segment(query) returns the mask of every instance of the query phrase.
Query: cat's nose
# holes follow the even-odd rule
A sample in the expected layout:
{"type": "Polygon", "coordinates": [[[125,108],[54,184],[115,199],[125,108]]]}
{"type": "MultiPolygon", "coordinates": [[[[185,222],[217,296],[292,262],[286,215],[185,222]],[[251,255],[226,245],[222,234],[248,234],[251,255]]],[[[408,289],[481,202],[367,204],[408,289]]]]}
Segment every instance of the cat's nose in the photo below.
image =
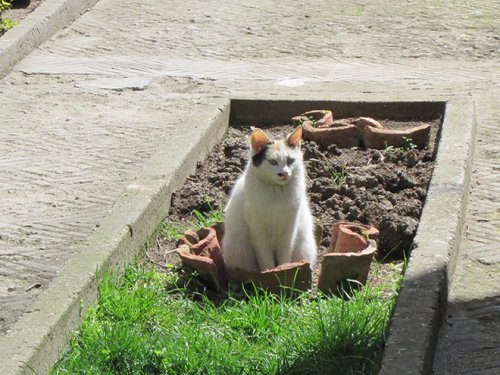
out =
{"type": "Polygon", "coordinates": [[[282,180],[286,180],[285,181],[287,180],[289,176],[287,172],[279,172],[281,173],[277,173],[278,177],[282,180]]]}

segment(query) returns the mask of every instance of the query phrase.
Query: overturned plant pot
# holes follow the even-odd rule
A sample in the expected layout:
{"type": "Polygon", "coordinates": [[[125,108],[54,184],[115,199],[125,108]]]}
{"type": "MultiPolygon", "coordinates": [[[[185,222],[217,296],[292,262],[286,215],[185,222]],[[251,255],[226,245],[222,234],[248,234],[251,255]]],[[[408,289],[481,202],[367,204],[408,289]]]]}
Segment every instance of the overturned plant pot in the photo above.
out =
{"type": "Polygon", "coordinates": [[[307,290],[311,288],[312,278],[310,263],[305,260],[298,262],[284,264],[272,269],[260,272],[243,270],[238,268],[234,269],[226,269],[221,247],[220,245],[223,232],[223,224],[220,223],[208,228],[203,228],[195,232],[191,231],[187,232],[184,237],[179,240],[177,252],[183,262],[197,271],[201,275],[208,274],[213,282],[217,289],[223,291],[227,290],[227,280],[246,284],[251,283],[275,293],[288,289],[295,290],[307,290]]]}
{"type": "Polygon", "coordinates": [[[422,149],[426,147],[428,143],[430,134],[430,124],[423,124],[421,125],[410,129],[402,130],[381,129],[370,126],[366,126],[364,129],[364,133],[363,137],[365,146],[369,148],[379,149],[383,149],[389,146],[396,147],[405,147],[410,142],[420,149],[422,149]]]}
{"type": "Polygon", "coordinates": [[[377,250],[377,246],[376,242],[373,238],[378,238],[379,232],[376,228],[357,223],[343,222],[338,222],[333,226],[332,233],[332,241],[330,247],[329,253],[325,254],[321,266],[321,271],[319,276],[318,289],[325,293],[330,292],[337,293],[342,287],[342,283],[346,280],[354,280],[363,286],[366,282],[368,273],[371,265],[372,259],[377,250]]]}
{"type": "Polygon", "coordinates": [[[202,275],[207,273],[218,290],[227,290],[225,264],[220,245],[220,234],[222,231],[222,224],[217,224],[209,228],[202,228],[196,232],[192,231],[186,232],[184,237],[179,240],[178,245],[177,252],[183,263],[193,268],[202,275]]]}

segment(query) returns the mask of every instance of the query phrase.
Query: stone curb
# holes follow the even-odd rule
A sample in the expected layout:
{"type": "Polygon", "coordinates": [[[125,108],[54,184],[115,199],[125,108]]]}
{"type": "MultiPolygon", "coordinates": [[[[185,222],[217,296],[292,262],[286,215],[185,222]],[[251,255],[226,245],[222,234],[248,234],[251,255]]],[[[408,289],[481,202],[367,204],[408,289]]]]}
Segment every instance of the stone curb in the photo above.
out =
{"type": "Polygon", "coordinates": [[[63,28],[73,21],[81,14],[92,7],[98,0],[46,0],[36,9],[18,24],[6,33],[0,39],[0,78],[2,78],[10,72],[14,66],[36,48],[47,40],[55,33],[63,28]]]}
{"type": "Polygon", "coordinates": [[[449,280],[453,272],[460,242],[466,209],[476,128],[475,121],[474,105],[471,99],[455,99],[447,102],[436,163],[415,240],[415,247],[410,257],[391,324],[391,328],[385,349],[383,362],[380,374],[384,375],[409,374],[431,374],[434,352],[436,347],[442,316],[446,307],[449,280]]]}
{"type": "Polygon", "coordinates": [[[98,278],[106,271],[121,272],[126,264],[130,263],[142,248],[156,228],[159,222],[168,214],[171,193],[181,187],[189,175],[194,172],[197,162],[202,161],[225,132],[229,117],[229,101],[218,98],[211,100],[206,110],[198,112],[185,122],[197,125],[182,127],[181,141],[174,142],[167,148],[162,149],[151,159],[138,177],[126,187],[110,214],[104,218],[99,228],[85,241],[77,247],[75,255],[71,258],[45,292],[35,301],[30,310],[21,317],[4,337],[0,338],[0,361],[3,375],[22,374],[46,374],[60,356],[67,344],[72,332],[77,329],[88,307],[95,302],[97,295],[98,278]]]}

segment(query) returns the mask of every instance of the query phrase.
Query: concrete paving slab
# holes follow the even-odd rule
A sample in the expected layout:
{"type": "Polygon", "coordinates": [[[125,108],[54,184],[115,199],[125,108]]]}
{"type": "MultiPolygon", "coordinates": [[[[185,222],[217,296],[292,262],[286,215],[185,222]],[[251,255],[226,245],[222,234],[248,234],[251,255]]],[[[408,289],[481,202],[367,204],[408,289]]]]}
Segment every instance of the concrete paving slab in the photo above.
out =
{"type": "Polygon", "coordinates": [[[10,30],[0,38],[0,77],[5,76],[12,68],[17,63],[25,57],[37,47],[48,39],[55,33],[73,21],[82,13],[94,5],[99,0],[46,0],[33,12],[29,15],[18,25],[10,30]]]}

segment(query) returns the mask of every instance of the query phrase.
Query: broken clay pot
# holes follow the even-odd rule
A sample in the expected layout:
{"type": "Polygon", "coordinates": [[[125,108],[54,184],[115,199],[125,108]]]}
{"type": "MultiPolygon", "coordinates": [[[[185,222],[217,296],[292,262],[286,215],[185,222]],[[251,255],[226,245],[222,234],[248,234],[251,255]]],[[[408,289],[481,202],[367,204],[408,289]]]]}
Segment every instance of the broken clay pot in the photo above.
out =
{"type": "Polygon", "coordinates": [[[383,129],[383,127],[381,123],[374,119],[369,117],[359,117],[355,118],[349,119],[357,128],[357,135],[358,141],[360,145],[364,145],[364,132],[366,127],[371,127],[377,129],[383,129]]]}
{"type": "Polygon", "coordinates": [[[359,131],[362,133],[367,126],[374,128],[380,129],[384,129],[383,128],[382,124],[378,121],[372,118],[368,117],[358,117],[352,119],[352,123],[357,126],[359,131]]]}
{"type": "Polygon", "coordinates": [[[238,269],[226,269],[221,247],[220,245],[223,232],[223,224],[220,223],[208,228],[203,228],[195,232],[191,231],[187,232],[184,237],[179,240],[177,252],[183,262],[196,270],[199,274],[208,274],[215,285],[219,290],[223,291],[227,290],[227,280],[234,281],[246,284],[251,283],[275,293],[283,292],[283,287],[295,290],[307,290],[311,288],[312,276],[310,262],[305,260],[298,262],[283,264],[273,269],[267,270],[261,272],[238,269]]]}
{"type": "Polygon", "coordinates": [[[279,293],[289,288],[292,290],[300,290],[305,291],[311,288],[312,279],[312,275],[310,262],[303,260],[302,261],[283,264],[275,268],[260,272],[254,271],[249,271],[237,268],[227,270],[229,280],[240,282],[244,284],[254,283],[256,285],[273,293],[279,293]]]}
{"type": "Polygon", "coordinates": [[[428,143],[430,134],[430,124],[423,124],[421,125],[410,129],[400,130],[381,129],[369,126],[365,126],[363,137],[365,146],[370,148],[379,149],[384,149],[389,146],[398,147],[405,147],[408,143],[409,139],[417,148],[422,149],[426,147],[428,143]]]}
{"type": "Polygon", "coordinates": [[[321,270],[318,283],[318,289],[325,293],[330,292],[337,293],[345,280],[354,280],[363,285],[366,283],[367,277],[373,257],[377,250],[377,246],[376,241],[372,238],[378,238],[379,231],[373,227],[357,223],[343,222],[338,222],[333,226],[332,233],[332,240],[329,252],[325,254],[321,266],[321,270]]]}
{"type": "Polygon", "coordinates": [[[376,252],[377,248],[376,244],[374,240],[368,240],[368,244],[366,248],[358,252],[338,253],[326,253],[321,264],[322,267],[318,284],[318,289],[325,293],[330,292],[337,293],[345,280],[354,280],[363,285],[366,283],[368,273],[371,265],[372,259],[376,252]]]}
{"type": "Polygon", "coordinates": [[[308,123],[314,128],[319,128],[330,127],[333,123],[333,116],[332,111],[328,110],[313,110],[301,114],[301,115],[293,117],[292,120],[297,123],[301,125],[308,123]]]}
{"type": "Polygon", "coordinates": [[[334,224],[332,228],[332,240],[330,246],[329,252],[344,253],[361,251],[366,248],[369,239],[378,241],[379,233],[378,229],[371,226],[353,222],[339,221],[334,224]]]}
{"type": "Polygon", "coordinates": [[[378,129],[383,129],[383,126],[377,121],[368,117],[363,117],[349,118],[334,120],[330,111],[323,111],[318,110],[305,113],[292,119],[301,123],[303,127],[303,133],[304,139],[312,141],[322,145],[336,144],[339,148],[348,148],[357,146],[363,144],[364,130],[367,127],[372,127],[378,129]],[[321,118],[321,115],[325,112],[329,112],[328,116],[321,118]]]}
{"type": "Polygon", "coordinates": [[[357,133],[357,127],[354,125],[349,125],[319,128],[314,128],[311,124],[307,122],[303,124],[303,137],[305,140],[312,141],[325,146],[333,144],[340,148],[349,148],[358,146],[357,133]]]}
{"type": "Polygon", "coordinates": [[[356,138],[357,128],[351,124],[345,124],[338,121],[333,121],[333,116],[331,111],[325,110],[313,110],[292,118],[293,122],[298,122],[302,124],[303,132],[303,138],[309,141],[313,141],[321,145],[328,145],[335,144],[341,148],[348,148],[357,146],[358,142],[356,138]]]}
{"type": "Polygon", "coordinates": [[[217,288],[220,290],[226,290],[227,286],[225,264],[220,245],[221,224],[217,224],[208,228],[202,228],[196,232],[192,231],[186,232],[185,236],[179,240],[178,244],[177,253],[183,262],[193,268],[201,274],[208,274],[217,288]]]}

